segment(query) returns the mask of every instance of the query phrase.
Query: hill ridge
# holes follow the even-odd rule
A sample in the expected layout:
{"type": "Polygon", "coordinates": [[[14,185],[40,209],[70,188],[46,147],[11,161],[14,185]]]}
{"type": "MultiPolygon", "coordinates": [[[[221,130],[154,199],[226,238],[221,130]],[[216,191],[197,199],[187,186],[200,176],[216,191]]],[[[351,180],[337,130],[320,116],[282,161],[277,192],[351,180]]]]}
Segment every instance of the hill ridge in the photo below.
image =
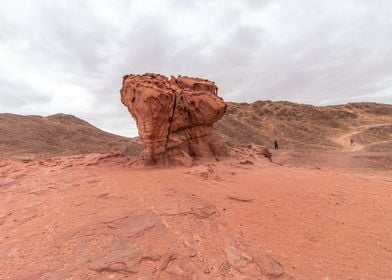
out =
{"type": "MultiPolygon", "coordinates": [[[[297,149],[302,148],[333,149],[343,148],[335,139],[351,131],[355,131],[359,127],[366,125],[392,124],[392,105],[372,102],[358,102],[339,105],[318,106],[306,104],[300,104],[287,101],[266,101],[256,101],[252,103],[240,103],[228,102],[228,107],[225,116],[215,126],[216,131],[223,136],[228,143],[232,145],[239,145],[251,142],[271,147],[274,140],[276,139],[280,142],[282,147],[297,149]]],[[[363,137],[359,137],[357,141],[364,141],[363,137]]],[[[385,143],[389,148],[392,144],[385,143]]],[[[388,127],[385,133],[389,135],[388,127]]],[[[392,140],[392,135],[390,135],[388,139],[392,140]]]]}
{"type": "MultiPolygon", "coordinates": [[[[259,144],[272,148],[272,144],[275,139],[279,142],[280,147],[290,149],[321,149],[346,150],[349,139],[344,135],[352,133],[361,150],[376,151],[392,151],[392,105],[373,102],[356,102],[339,105],[318,106],[307,104],[302,104],[286,101],[259,100],[252,103],[245,103],[228,102],[228,108],[223,118],[214,125],[215,132],[221,135],[230,146],[237,146],[252,143],[259,144]],[[359,133],[353,133],[365,126],[370,126],[359,133]],[[338,141],[341,137],[345,141],[338,141]]],[[[142,149],[142,145],[134,140],[101,130],[84,120],[73,115],[61,113],[46,116],[32,115],[21,115],[10,113],[0,113],[0,157],[7,158],[17,158],[22,156],[41,157],[81,154],[99,152],[97,153],[118,152],[128,154],[134,154],[142,149]]]]}
{"type": "Polygon", "coordinates": [[[64,156],[80,154],[117,152],[125,154],[134,154],[142,149],[142,145],[134,140],[104,131],[96,127],[84,120],[72,115],[60,113],[48,116],[26,115],[20,115],[9,113],[0,113],[0,158],[9,158],[16,159],[26,157],[37,158],[57,156],[64,156]]]}

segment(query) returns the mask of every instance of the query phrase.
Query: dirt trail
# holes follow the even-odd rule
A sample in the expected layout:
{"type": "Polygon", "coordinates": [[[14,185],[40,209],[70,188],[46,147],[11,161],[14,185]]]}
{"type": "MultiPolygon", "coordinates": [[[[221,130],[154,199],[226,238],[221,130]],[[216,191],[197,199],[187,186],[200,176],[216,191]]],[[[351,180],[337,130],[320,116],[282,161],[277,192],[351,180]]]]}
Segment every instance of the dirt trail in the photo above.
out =
{"type": "Polygon", "coordinates": [[[355,136],[359,134],[360,134],[368,129],[373,128],[385,126],[391,124],[379,124],[375,125],[366,125],[358,127],[357,129],[348,133],[335,138],[332,138],[333,141],[343,147],[347,150],[355,152],[357,151],[361,151],[362,150],[368,146],[376,144],[390,142],[388,141],[384,141],[374,142],[370,144],[367,145],[361,144],[356,141],[355,140],[355,136]],[[354,139],[355,142],[353,146],[350,146],[350,139],[354,139]]]}

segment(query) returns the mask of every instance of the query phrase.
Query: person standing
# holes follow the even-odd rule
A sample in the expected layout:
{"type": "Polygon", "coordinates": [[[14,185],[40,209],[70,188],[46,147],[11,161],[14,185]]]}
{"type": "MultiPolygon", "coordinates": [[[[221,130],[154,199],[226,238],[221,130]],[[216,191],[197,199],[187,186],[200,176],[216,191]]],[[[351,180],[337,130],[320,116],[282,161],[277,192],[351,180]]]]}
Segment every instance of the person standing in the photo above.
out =
{"type": "Polygon", "coordinates": [[[274,149],[277,150],[279,149],[279,146],[277,140],[274,140],[274,149]]]}

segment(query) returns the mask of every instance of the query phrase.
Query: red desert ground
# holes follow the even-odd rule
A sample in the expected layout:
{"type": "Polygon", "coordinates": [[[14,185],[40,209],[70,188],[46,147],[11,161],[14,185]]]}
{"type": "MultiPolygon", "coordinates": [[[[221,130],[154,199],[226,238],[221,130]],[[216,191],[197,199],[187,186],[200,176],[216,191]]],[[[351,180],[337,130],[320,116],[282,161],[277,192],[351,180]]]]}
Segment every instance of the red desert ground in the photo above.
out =
{"type": "Polygon", "coordinates": [[[73,116],[61,114],[46,117],[0,114],[0,279],[265,279],[392,279],[392,105],[372,103],[357,103],[322,107],[284,102],[226,103],[219,95],[215,83],[208,80],[181,76],[168,78],[155,74],[124,76],[120,99],[137,123],[140,137],[130,139],[106,133],[73,116]],[[276,139],[280,148],[275,150],[273,144],[276,139]]]}

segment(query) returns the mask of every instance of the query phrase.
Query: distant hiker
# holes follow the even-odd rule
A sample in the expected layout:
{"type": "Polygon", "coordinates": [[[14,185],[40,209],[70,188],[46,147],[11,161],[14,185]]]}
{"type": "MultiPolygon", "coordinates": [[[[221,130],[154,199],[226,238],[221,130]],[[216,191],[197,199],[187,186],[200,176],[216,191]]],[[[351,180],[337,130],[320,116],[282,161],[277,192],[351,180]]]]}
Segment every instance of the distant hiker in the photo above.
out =
{"type": "Polygon", "coordinates": [[[354,146],[355,144],[355,142],[353,138],[350,138],[350,146],[354,146]]]}
{"type": "Polygon", "coordinates": [[[274,146],[275,150],[278,150],[279,148],[277,140],[274,140],[274,146]]]}

